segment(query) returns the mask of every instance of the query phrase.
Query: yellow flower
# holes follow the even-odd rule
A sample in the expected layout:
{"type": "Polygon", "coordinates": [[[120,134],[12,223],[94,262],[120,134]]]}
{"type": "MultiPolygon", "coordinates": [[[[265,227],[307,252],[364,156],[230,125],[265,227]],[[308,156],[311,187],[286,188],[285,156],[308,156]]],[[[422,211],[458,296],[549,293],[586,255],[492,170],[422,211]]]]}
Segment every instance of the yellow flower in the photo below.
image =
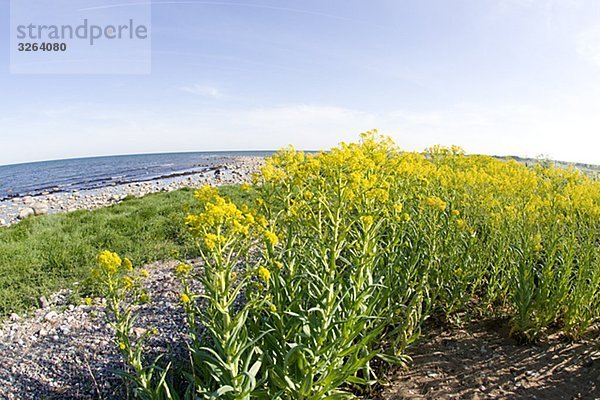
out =
{"type": "Polygon", "coordinates": [[[186,304],[190,303],[190,299],[188,295],[184,293],[183,292],[180,296],[180,301],[185,304],[186,304]]]}
{"type": "Polygon", "coordinates": [[[268,282],[270,280],[271,274],[269,270],[263,266],[259,266],[258,271],[257,269],[257,274],[261,280],[262,279],[264,282],[268,282]]]}
{"type": "Polygon", "coordinates": [[[98,255],[97,260],[98,264],[105,269],[108,273],[113,274],[117,272],[119,266],[121,266],[122,262],[121,258],[119,257],[117,253],[112,252],[105,250],[98,255]]]}
{"type": "Polygon", "coordinates": [[[270,304],[269,308],[271,312],[275,312],[277,311],[277,307],[273,304],[270,304]]]}
{"type": "Polygon", "coordinates": [[[452,209],[452,214],[455,216],[460,216],[460,211],[455,209],[453,211],[452,209]]]}
{"type": "Polygon", "coordinates": [[[268,224],[268,223],[267,219],[263,216],[259,216],[258,219],[258,223],[261,227],[265,228],[268,224]]]}
{"type": "Polygon", "coordinates": [[[404,213],[403,216],[403,221],[408,222],[412,219],[411,218],[409,214],[408,213],[404,213]]]}
{"type": "Polygon", "coordinates": [[[440,211],[444,211],[446,209],[447,203],[438,197],[434,196],[430,196],[425,200],[425,204],[433,208],[436,208],[440,210],[440,211]]]}
{"type": "Polygon", "coordinates": [[[238,234],[240,234],[244,236],[248,236],[249,232],[249,226],[241,224],[241,223],[237,221],[233,221],[233,231],[238,234]]]}
{"type": "Polygon", "coordinates": [[[129,258],[125,258],[123,261],[123,266],[125,269],[125,270],[129,272],[132,271],[133,267],[131,260],[129,258]]]}
{"type": "Polygon", "coordinates": [[[360,218],[365,227],[370,227],[373,223],[374,220],[372,216],[368,215],[365,215],[360,218]]]}
{"type": "Polygon", "coordinates": [[[139,297],[139,301],[142,303],[149,303],[150,299],[149,295],[145,292],[142,292],[139,297]]]}
{"type": "Polygon", "coordinates": [[[125,350],[126,348],[126,344],[122,342],[120,342],[119,345],[120,350],[125,350]]]}
{"type": "Polygon", "coordinates": [[[198,200],[202,202],[207,202],[212,200],[216,197],[218,196],[218,189],[209,185],[203,185],[203,186],[196,190],[195,194],[194,192],[194,197],[198,200]]]}
{"type": "Polygon", "coordinates": [[[204,236],[204,243],[207,249],[211,251],[215,249],[218,243],[218,239],[217,235],[210,233],[209,233],[204,236]]]}
{"type": "Polygon", "coordinates": [[[304,190],[303,196],[304,200],[309,201],[314,197],[313,193],[310,191],[306,190],[305,192],[304,190]]]}
{"type": "Polygon", "coordinates": [[[88,297],[84,299],[84,303],[88,306],[91,306],[93,302],[91,298],[88,297]]]}
{"type": "Polygon", "coordinates": [[[134,282],[132,278],[127,276],[122,279],[123,284],[126,289],[130,289],[134,286],[134,282]]]}
{"type": "Polygon", "coordinates": [[[265,231],[265,237],[268,242],[273,246],[275,246],[278,244],[279,240],[277,236],[274,232],[270,231],[265,231]]]}
{"type": "Polygon", "coordinates": [[[149,272],[147,270],[143,269],[141,270],[140,271],[140,275],[144,278],[148,278],[149,276],[149,272]]]}
{"type": "Polygon", "coordinates": [[[188,264],[180,263],[175,269],[176,274],[181,275],[181,276],[188,275],[192,270],[192,266],[188,264]]]}
{"type": "Polygon", "coordinates": [[[463,219],[457,219],[456,222],[457,226],[460,230],[464,230],[466,227],[466,221],[463,219]]]}
{"type": "Polygon", "coordinates": [[[401,203],[395,203],[393,207],[394,207],[394,211],[398,213],[402,212],[403,208],[403,204],[401,203]]]}
{"type": "Polygon", "coordinates": [[[251,187],[252,186],[248,183],[243,183],[240,187],[243,192],[247,192],[250,191],[251,187]]]}

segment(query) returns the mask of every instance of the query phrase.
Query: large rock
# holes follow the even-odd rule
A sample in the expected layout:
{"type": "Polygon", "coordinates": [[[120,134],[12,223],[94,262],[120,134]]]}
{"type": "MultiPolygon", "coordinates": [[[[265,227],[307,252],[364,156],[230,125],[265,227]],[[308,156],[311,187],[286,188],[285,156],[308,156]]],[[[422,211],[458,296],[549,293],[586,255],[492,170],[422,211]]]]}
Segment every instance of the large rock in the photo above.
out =
{"type": "Polygon", "coordinates": [[[49,302],[45,296],[41,296],[43,297],[40,297],[39,301],[41,308],[46,309],[50,307],[50,303],[49,302]]]}
{"type": "Polygon", "coordinates": [[[57,312],[55,311],[50,311],[44,316],[44,320],[48,321],[49,322],[53,322],[57,320],[59,316],[57,312]]]}
{"type": "Polygon", "coordinates": [[[28,207],[24,208],[19,210],[19,218],[22,219],[26,218],[29,216],[34,214],[34,210],[32,208],[28,207]]]}
{"type": "Polygon", "coordinates": [[[38,202],[34,204],[33,205],[32,207],[35,215],[43,215],[48,214],[48,209],[49,209],[47,204],[42,202],[38,202]]]}

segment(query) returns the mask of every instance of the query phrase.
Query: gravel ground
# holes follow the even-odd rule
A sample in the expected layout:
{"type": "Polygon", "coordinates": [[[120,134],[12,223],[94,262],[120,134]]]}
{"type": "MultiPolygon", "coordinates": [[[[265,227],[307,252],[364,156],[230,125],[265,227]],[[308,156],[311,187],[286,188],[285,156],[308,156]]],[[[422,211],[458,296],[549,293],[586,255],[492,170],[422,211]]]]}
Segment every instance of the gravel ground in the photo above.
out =
{"type": "MultiPolygon", "coordinates": [[[[14,315],[0,327],[0,399],[119,399],[125,397],[125,391],[120,379],[112,372],[122,367],[112,330],[105,322],[105,312],[102,299],[96,298],[92,306],[80,305],[69,305],[69,292],[61,291],[53,296],[32,315],[24,317],[14,315]]],[[[162,262],[147,265],[150,277],[146,279],[145,285],[153,296],[152,302],[140,308],[140,318],[136,324],[141,330],[156,327],[159,333],[149,342],[149,352],[163,352],[169,349],[169,354],[185,349],[185,337],[181,328],[185,323],[184,315],[178,303],[179,283],[172,272],[178,262],[162,262]]]]}

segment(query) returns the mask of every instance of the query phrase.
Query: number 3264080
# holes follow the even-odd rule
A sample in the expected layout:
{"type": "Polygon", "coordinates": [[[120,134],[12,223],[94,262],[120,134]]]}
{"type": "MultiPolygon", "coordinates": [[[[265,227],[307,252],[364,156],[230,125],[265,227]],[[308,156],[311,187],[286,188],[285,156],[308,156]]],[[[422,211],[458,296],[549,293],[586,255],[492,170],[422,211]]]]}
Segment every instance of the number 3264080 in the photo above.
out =
{"type": "Polygon", "coordinates": [[[50,52],[62,52],[66,51],[67,47],[66,43],[47,43],[45,42],[40,44],[36,43],[18,43],[18,51],[31,52],[43,51],[50,52]]]}

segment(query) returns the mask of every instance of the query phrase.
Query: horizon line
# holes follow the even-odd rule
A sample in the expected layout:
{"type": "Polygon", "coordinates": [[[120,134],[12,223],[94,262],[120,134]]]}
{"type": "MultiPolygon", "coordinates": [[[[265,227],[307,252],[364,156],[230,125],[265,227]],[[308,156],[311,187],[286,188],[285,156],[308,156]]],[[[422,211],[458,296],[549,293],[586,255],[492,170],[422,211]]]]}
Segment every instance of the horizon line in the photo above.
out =
{"type": "MultiPolygon", "coordinates": [[[[148,152],[111,154],[105,155],[88,155],[51,159],[47,159],[0,164],[0,168],[14,166],[41,163],[103,158],[137,156],[189,154],[214,153],[275,153],[280,150],[291,146],[290,145],[277,149],[241,150],[202,150],[180,151],[148,152]]],[[[534,157],[515,155],[497,155],[478,153],[466,153],[465,156],[487,156],[502,159],[516,159],[538,161],[550,161],[556,163],[570,164],[582,166],[588,166],[600,168],[600,164],[598,164],[582,161],[573,161],[561,160],[550,158],[534,157]]],[[[317,153],[323,151],[327,151],[330,149],[295,149],[298,151],[309,153],[317,153]]],[[[420,151],[412,150],[405,150],[401,149],[400,152],[410,152],[423,153],[425,149],[420,151]]]]}

